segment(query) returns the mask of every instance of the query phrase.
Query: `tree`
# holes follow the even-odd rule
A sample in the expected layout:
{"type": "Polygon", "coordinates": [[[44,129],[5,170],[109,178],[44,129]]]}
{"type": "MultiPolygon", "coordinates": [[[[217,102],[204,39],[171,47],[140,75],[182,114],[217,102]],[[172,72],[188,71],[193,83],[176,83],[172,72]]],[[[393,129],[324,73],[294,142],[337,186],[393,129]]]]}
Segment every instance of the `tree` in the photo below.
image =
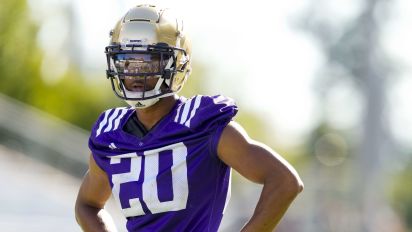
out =
{"type": "MultiPolygon", "coordinates": [[[[310,33],[319,41],[319,45],[327,60],[321,81],[321,99],[325,99],[333,86],[342,82],[342,78],[347,78],[361,95],[364,105],[360,125],[355,134],[359,134],[359,142],[355,151],[355,158],[352,164],[353,179],[351,193],[355,203],[348,202],[363,218],[358,226],[356,231],[376,231],[376,214],[389,207],[385,204],[383,187],[385,180],[381,161],[386,156],[390,154],[389,150],[391,146],[391,137],[386,127],[387,114],[385,110],[387,86],[387,79],[392,70],[389,59],[382,48],[380,38],[381,31],[386,14],[382,5],[386,1],[376,0],[366,0],[363,4],[359,14],[349,20],[331,23],[331,19],[335,19],[333,14],[329,19],[320,17],[318,15],[328,15],[322,9],[322,1],[313,1],[312,8],[302,22],[302,28],[310,33]]],[[[349,106],[347,114],[351,114],[349,106]]]]}

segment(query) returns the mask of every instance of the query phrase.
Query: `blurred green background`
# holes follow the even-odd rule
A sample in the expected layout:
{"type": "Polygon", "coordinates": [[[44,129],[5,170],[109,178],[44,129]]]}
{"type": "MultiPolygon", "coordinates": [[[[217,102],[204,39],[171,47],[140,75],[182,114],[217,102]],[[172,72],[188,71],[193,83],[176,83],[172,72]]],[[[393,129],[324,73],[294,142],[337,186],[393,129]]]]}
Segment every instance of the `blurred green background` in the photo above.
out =
{"type": "MultiPolygon", "coordinates": [[[[284,3],[246,2],[209,3],[196,5],[187,1],[158,2],[177,9],[187,19],[194,46],[193,71],[181,94],[185,96],[196,94],[222,94],[231,96],[239,103],[240,111],[236,119],[243,125],[252,137],[271,146],[296,167],[305,184],[305,190],[292,206],[277,231],[386,231],[391,232],[412,231],[412,108],[410,101],[412,94],[411,70],[412,60],[412,35],[407,26],[412,22],[412,4],[406,0],[388,1],[381,0],[343,1],[306,0],[284,3]]],[[[78,231],[74,218],[72,207],[80,178],[84,173],[88,156],[87,145],[88,132],[99,114],[107,108],[125,104],[112,93],[109,82],[105,77],[104,43],[108,42],[108,31],[125,11],[134,5],[134,1],[114,1],[0,0],[0,161],[0,174],[6,178],[0,196],[0,227],[2,231],[78,231]],[[61,222],[68,226],[65,230],[61,230],[61,222]],[[31,220],[21,225],[20,220],[31,220]],[[57,193],[51,195],[49,188],[57,193]]],[[[237,231],[253,210],[260,188],[234,174],[231,204],[222,224],[221,231],[237,231]]],[[[120,231],[124,230],[120,217],[115,216],[120,231]]]]}

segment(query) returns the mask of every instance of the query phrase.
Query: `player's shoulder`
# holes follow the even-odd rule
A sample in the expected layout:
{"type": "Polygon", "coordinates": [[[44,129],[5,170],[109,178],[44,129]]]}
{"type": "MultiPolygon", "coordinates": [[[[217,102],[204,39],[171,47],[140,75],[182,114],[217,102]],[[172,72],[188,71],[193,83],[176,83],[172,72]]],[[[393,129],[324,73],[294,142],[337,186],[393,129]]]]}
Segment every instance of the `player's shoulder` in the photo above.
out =
{"type": "Polygon", "coordinates": [[[94,125],[92,130],[92,134],[94,134],[94,136],[98,136],[102,133],[117,130],[124,121],[125,120],[135,111],[133,108],[129,107],[118,107],[114,108],[111,108],[106,110],[102,112],[96,121],[94,125]]]}
{"type": "Polygon", "coordinates": [[[207,96],[209,95],[196,95],[188,99],[183,99],[180,105],[177,107],[174,122],[184,125],[190,128],[194,128],[211,124],[215,123],[218,121],[226,119],[229,120],[236,115],[237,111],[237,107],[235,101],[231,98],[221,95],[207,96]]]}
{"type": "Polygon", "coordinates": [[[191,109],[206,108],[218,108],[226,106],[236,106],[236,105],[235,101],[231,98],[223,95],[195,95],[188,99],[181,97],[181,102],[178,107],[178,111],[180,107],[181,108],[187,108],[187,110],[191,109]]]}
{"type": "Polygon", "coordinates": [[[202,101],[199,108],[203,111],[211,112],[216,111],[217,113],[221,113],[227,110],[237,110],[237,106],[235,102],[232,98],[222,95],[205,96],[197,95],[196,98],[200,96],[201,96],[202,101]]]}

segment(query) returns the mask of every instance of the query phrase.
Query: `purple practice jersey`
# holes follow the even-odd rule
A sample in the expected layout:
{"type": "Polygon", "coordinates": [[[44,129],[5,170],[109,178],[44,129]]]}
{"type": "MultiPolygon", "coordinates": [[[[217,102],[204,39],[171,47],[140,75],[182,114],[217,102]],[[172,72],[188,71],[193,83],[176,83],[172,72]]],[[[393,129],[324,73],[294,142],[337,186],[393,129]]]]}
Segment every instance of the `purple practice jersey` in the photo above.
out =
{"type": "Polygon", "coordinates": [[[117,108],[107,110],[99,117],[92,130],[89,145],[96,163],[107,173],[114,197],[119,204],[127,220],[127,230],[132,231],[217,231],[230,195],[230,168],[217,157],[217,145],[222,132],[226,125],[230,122],[237,112],[237,107],[231,99],[219,95],[211,97],[198,95],[190,99],[180,98],[169,114],[167,115],[142,138],[128,133],[122,129],[130,117],[135,113],[135,109],[129,108],[117,108]]]}

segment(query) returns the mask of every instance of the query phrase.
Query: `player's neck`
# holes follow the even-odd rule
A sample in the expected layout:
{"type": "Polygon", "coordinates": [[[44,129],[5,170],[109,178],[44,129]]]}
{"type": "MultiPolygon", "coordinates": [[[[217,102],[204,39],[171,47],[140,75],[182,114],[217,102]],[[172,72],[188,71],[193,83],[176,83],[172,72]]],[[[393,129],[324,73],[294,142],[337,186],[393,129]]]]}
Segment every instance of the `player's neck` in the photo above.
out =
{"type": "Polygon", "coordinates": [[[162,98],[155,104],[154,105],[147,108],[141,109],[136,109],[137,118],[138,118],[140,122],[144,125],[147,130],[149,130],[160,120],[171,111],[175,104],[178,98],[177,95],[173,95],[168,97],[162,98]]]}

